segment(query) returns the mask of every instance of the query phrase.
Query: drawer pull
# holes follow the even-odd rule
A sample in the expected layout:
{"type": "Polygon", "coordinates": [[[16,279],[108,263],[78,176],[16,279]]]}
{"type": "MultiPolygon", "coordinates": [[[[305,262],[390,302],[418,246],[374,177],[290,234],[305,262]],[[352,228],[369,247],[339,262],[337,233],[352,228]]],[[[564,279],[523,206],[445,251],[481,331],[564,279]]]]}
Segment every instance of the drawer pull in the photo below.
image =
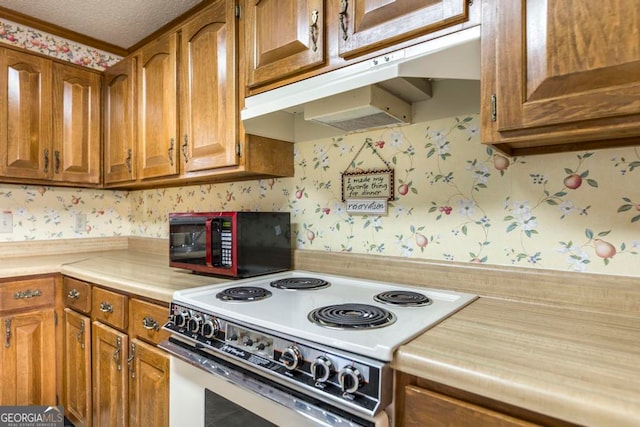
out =
{"type": "Polygon", "coordinates": [[[113,313],[113,306],[107,302],[101,302],[100,305],[100,311],[104,313],[113,313]]]}
{"type": "Polygon", "coordinates": [[[14,294],[14,299],[30,299],[36,297],[38,297],[42,295],[42,291],[37,289],[33,290],[28,289],[24,291],[19,291],[14,294]]]}
{"type": "Polygon", "coordinates": [[[121,353],[122,345],[121,338],[117,336],[116,343],[116,348],[113,354],[113,359],[116,365],[118,371],[121,371],[121,353]]]}
{"type": "Polygon", "coordinates": [[[340,28],[342,32],[342,37],[345,42],[348,38],[347,24],[345,21],[347,16],[348,0],[342,0],[341,3],[341,10],[339,14],[339,18],[340,28]]]}
{"type": "Polygon", "coordinates": [[[80,344],[81,349],[85,349],[85,343],[84,345],[83,335],[85,331],[85,321],[83,320],[80,321],[79,331],[77,335],[77,339],[80,344]]]}
{"type": "Polygon", "coordinates": [[[135,379],[136,375],[135,372],[135,363],[134,363],[136,347],[135,343],[131,344],[130,354],[127,360],[128,368],[132,379],[135,379]]]}
{"type": "Polygon", "coordinates": [[[157,321],[151,317],[147,316],[142,319],[142,324],[145,329],[158,331],[159,329],[159,325],[157,321]]]}
{"type": "Polygon", "coordinates": [[[11,319],[5,319],[6,336],[5,341],[5,347],[8,348],[10,347],[11,333],[11,319]]]}
{"type": "Polygon", "coordinates": [[[80,297],[80,293],[79,291],[75,289],[71,289],[68,293],[68,298],[73,299],[77,299],[80,297]]]}

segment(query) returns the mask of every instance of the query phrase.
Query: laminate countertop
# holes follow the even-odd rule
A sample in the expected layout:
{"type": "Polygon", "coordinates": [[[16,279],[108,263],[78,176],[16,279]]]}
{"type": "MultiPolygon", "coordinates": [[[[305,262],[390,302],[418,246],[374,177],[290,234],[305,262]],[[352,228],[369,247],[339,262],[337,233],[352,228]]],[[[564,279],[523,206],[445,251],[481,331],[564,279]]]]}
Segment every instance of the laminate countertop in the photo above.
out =
{"type": "MultiPolygon", "coordinates": [[[[580,425],[615,427],[640,425],[640,314],[635,311],[601,312],[493,298],[482,297],[397,350],[392,365],[396,370],[580,425]]],[[[228,280],[197,275],[169,267],[166,255],[124,249],[99,252],[6,258],[0,266],[0,278],[58,272],[96,284],[166,302],[171,301],[173,291],[210,284],[221,283],[228,280]]],[[[476,276],[482,276],[482,270],[474,270],[476,276]]],[[[409,268],[415,271],[413,263],[409,268]]]]}
{"type": "Polygon", "coordinates": [[[392,366],[400,371],[553,417],[582,425],[612,427],[640,425],[640,315],[590,312],[533,304],[486,298],[481,298],[397,350],[392,366]]]}

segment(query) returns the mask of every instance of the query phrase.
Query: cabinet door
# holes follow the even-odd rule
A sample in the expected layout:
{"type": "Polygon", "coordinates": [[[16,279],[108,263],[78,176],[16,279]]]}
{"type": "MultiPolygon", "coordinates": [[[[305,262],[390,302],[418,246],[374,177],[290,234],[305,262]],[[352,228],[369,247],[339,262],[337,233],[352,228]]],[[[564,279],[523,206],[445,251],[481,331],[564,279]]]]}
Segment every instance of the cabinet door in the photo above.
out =
{"type": "Polygon", "coordinates": [[[170,33],[148,44],[140,51],[138,65],[139,120],[138,124],[140,151],[140,178],[151,178],[175,175],[179,173],[179,143],[177,139],[177,128],[178,124],[177,111],[177,33],[170,33]]]}
{"type": "Polygon", "coordinates": [[[0,175],[8,177],[39,179],[46,179],[50,177],[53,155],[50,148],[52,131],[51,126],[51,61],[29,54],[0,48],[0,110],[3,114],[0,118],[0,175]]]}
{"type": "Polygon", "coordinates": [[[101,131],[101,75],[89,70],[84,70],[57,63],[53,63],[53,162],[54,180],[67,182],[96,184],[100,183],[101,131]]]}
{"type": "Polygon", "coordinates": [[[484,120],[492,116],[486,92],[483,101],[483,134],[485,123],[494,127],[495,135],[482,136],[484,140],[512,139],[514,148],[583,141],[621,138],[640,135],[640,45],[638,35],[640,28],[640,13],[637,2],[632,0],[611,0],[603,7],[602,2],[595,0],[575,2],[567,0],[531,1],[496,0],[483,7],[483,48],[483,87],[493,87],[494,101],[493,123],[484,120]]]}
{"type": "Polygon", "coordinates": [[[237,131],[237,108],[236,49],[236,20],[234,12],[234,2],[229,0],[217,2],[182,28],[181,61],[181,123],[182,137],[181,146],[184,172],[191,172],[227,166],[234,166],[239,162],[236,155],[237,131]]]}
{"type": "Polygon", "coordinates": [[[287,0],[261,0],[247,4],[245,31],[248,44],[247,65],[247,86],[252,87],[295,74],[322,64],[326,61],[325,36],[325,9],[323,0],[302,0],[294,2],[287,0]]]}
{"type": "Polygon", "coordinates": [[[128,57],[105,70],[104,105],[104,183],[108,184],[135,180],[137,167],[136,158],[136,100],[135,96],[136,84],[136,57],[128,57]]]}
{"type": "Polygon", "coordinates": [[[91,426],[92,410],[91,361],[91,322],[89,318],[66,307],[64,326],[64,396],[63,403],[67,416],[71,419],[75,426],[91,426]]]}
{"type": "Polygon", "coordinates": [[[56,372],[55,365],[56,351],[54,309],[46,309],[35,312],[30,312],[0,317],[0,327],[2,331],[3,342],[0,346],[0,405],[56,405],[56,372]]]}
{"type": "Polygon", "coordinates": [[[137,339],[133,339],[130,348],[129,377],[130,425],[135,426],[147,425],[156,427],[169,426],[169,359],[168,355],[152,346],[137,339]]]}
{"type": "Polygon", "coordinates": [[[403,427],[441,426],[445,427],[453,425],[460,427],[533,427],[534,424],[488,409],[444,395],[413,386],[406,386],[405,390],[404,420],[403,427]]]}
{"type": "Polygon", "coordinates": [[[364,52],[387,47],[398,42],[429,33],[456,24],[468,21],[468,0],[341,0],[341,11],[339,15],[339,55],[344,58],[355,56],[364,52]]]}
{"type": "Polygon", "coordinates": [[[128,377],[127,373],[128,343],[127,335],[94,320],[92,333],[93,397],[93,425],[98,427],[105,426],[128,426],[128,377]]]}

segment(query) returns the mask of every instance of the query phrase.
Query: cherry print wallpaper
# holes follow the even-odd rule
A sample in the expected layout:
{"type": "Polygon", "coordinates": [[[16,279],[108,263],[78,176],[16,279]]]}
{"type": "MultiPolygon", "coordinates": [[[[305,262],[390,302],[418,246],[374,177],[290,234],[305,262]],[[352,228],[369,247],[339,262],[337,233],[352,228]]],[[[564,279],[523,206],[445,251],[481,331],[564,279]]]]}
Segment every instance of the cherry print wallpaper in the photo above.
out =
{"type": "MultiPolygon", "coordinates": [[[[295,177],[288,178],[126,192],[117,191],[0,185],[0,210],[14,212],[14,233],[0,234],[0,241],[129,235],[167,238],[167,213],[177,211],[236,210],[284,210],[292,212],[295,246],[299,249],[350,252],[441,260],[640,276],[637,264],[640,260],[640,147],[508,158],[481,144],[478,131],[479,115],[472,115],[295,144],[295,177]],[[341,195],[341,175],[349,166],[357,151],[368,139],[395,172],[395,196],[385,216],[347,214],[341,195]],[[88,213],[87,230],[79,233],[73,231],[73,214],[77,211],[88,213]]],[[[378,167],[379,160],[370,148],[365,148],[357,159],[361,168],[378,167]]]]}

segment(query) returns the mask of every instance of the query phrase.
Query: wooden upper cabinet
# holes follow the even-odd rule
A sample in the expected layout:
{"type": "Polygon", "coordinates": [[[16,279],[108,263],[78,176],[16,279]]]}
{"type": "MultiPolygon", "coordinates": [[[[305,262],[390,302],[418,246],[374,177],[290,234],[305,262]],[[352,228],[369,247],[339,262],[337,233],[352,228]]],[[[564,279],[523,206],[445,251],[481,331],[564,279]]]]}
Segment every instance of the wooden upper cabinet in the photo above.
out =
{"type": "Polygon", "coordinates": [[[597,0],[574,2],[567,0],[532,1],[494,0],[483,7],[483,106],[483,142],[494,144],[509,154],[526,154],[537,152],[562,151],[589,147],[611,147],[632,142],[629,137],[640,137],[640,12],[634,0],[611,0],[605,6],[597,0]],[[602,140],[598,145],[592,142],[602,140]]]}
{"type": "Polygon", "coordinates": [[[236,22],[233,1],[219,1],[187,23],[181,29],[180,69],[181,83],[180,88],[181,138],[179,142],[182,159],[182,168],[185,173],[227,166],[235,166],[239,162],[236,154],[237,132],[237,110],[236,43],[236,22]]]}
{"type": "Polygon", "coordinates": [[[103,94],[104,102],[104,155],[103,160],[104,180],[105,184],[131,181],[136,179],[136,157],[137,151],[136,140],[136,124],[135,115],[137,110],[136,99],[136,57],[128,57],[104,71],[105,81],[103,94]]]}
{"type": "Polygon", "coordinates": [[[52,131],[51,114],[51,89],[52,85],[51,60],[12,50],[0,48],[0,101],[3,114],[0,118],[0,175],[5,177],[43,179],[49,178],[52,165],[53,155],[50,148],[52,131]]]}
{"type": "Polygon", "coordinates": [[[99,184],[100,180],[101,146],[101,75],[95,72],[54,63],[53,68],[53,178],[58,181],[99,184]]]}
{"type": "Polygon", "coordinates": [[[295,74],[325,63],[327,54],[325,46],[325,0],[320,0],[260,0],[247,3],[245,31],[248,43],[247,60],[247,74],[248,86],[252,87],[295,74]]]}
{"type": "Polygon", "coordinates": [[[177,104],[177,33],[169,33],[143,47],[139,53],[138,88],[139,100],[139,117],[138,128],[139,134],[140,178],[151,178],[175,175],[179,173],[179,154],[177,104]]]}
{"type": "Polygon", "coordinates": [[[339,55],[344,58],[352,57],[369,51],[383,48],[408,39],[436,31],[446,27],[468,21],[468,0],[340,0],[341,8],[339,15],[339,55]]]}

